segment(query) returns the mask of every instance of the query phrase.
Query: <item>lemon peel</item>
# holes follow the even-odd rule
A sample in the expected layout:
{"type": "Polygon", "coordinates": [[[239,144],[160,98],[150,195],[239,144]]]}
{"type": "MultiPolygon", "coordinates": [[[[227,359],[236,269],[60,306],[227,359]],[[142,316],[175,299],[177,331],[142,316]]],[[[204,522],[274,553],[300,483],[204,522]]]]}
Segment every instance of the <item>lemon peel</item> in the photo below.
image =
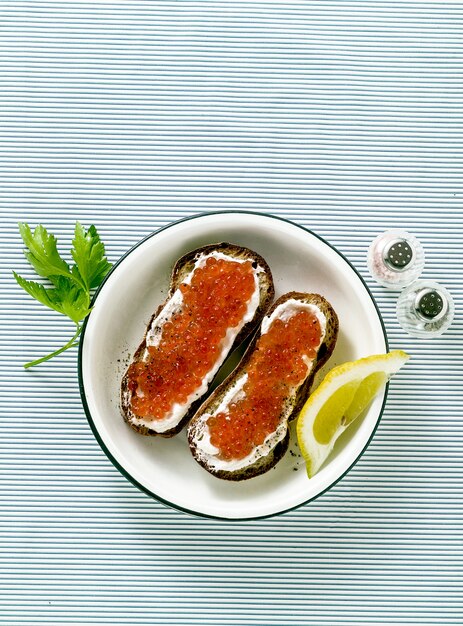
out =
{"type": "Polygon", "coordinates": [[[336,441],[349,425],[362,414],[372,401],[384,388],[389,379],[410,359],[409,355],[400,349],[385,354],[373,355],[339,365],[331,370],[307,400],[299,416],[296,429],[299,446],[305,461],[309,478],[317,472],[332,450],[336,441]]]}

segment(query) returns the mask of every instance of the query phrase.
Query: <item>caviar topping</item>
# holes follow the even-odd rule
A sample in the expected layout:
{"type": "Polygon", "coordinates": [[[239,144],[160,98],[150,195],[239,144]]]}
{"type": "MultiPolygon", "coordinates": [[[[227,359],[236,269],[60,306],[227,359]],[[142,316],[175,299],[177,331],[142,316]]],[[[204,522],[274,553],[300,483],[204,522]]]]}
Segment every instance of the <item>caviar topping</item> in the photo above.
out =
{"type": "Polygon", "coordinates": [[[164,418],[176,404],[184,405],[193,393],[202,386],[204,378],[214,367],[220,357],[228,329],[240,327],[256,287],[251,261],[240,262],[210,256],[203,265],[196,268],[189,283],[182,283],[179,288],[183,297],[181,309],[163,324],[159,342],[155,345],[147,346],[148,355],[146,360],[132,363],[128,371],[128,387],[131,394],[130,405],[134,414],[147,420],[159,420],[164,418]]]}
{"type": "Polygon", "coordinates": [[[308,374],[308,361],[314,359],[321,339],[321,329],[319,321],[315,314],[303,308],[285,320],[279,319],[274,320],[265,334],[260,337],[250,359],[242,372],[247,374],[247,379],[243,387],[243,394],[236,395],[238,399],[231,403],[226,410],[210,417],[208,423],[211,444],[219,449],[218,458],[226,461],[243,459],[251,453],[255,447],[263,444],[267,436],[275,431],[279,425],[284,406],[293,389],[299,386],[308,374]]]}

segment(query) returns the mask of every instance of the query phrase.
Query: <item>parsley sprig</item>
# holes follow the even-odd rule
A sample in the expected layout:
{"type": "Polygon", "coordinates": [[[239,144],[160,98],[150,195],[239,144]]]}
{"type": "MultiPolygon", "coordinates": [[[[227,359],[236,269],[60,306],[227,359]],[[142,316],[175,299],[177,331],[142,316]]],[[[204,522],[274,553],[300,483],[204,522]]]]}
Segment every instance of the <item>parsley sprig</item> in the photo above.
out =
{"type": "Polygon", "coordinates": [[[49,308],[69,317],[76,324],[76,331],[73,337],[61,348],[45,356],[24,365],[26,369],[37,365],[54,357],[77,344],[82,328],[81,323],[90,312],[91,291],[100,285],[111,266],[106,258],[104,245],[101,241],[96,229],[93,225],[87,230],[77,221],[75,228],[71,254],[74,263],[71,267],[60,255],[57,248],[57,238],[43,226],[39,225],[32,231],[29,225],[24,223],[19,224],[20,233],[26,248],[24,252],[26,258],[39,276],[48,280],[52,286],[46,287],[35,281],[30,281],[13,272],[16,281],[28,294],[49,308]]]}

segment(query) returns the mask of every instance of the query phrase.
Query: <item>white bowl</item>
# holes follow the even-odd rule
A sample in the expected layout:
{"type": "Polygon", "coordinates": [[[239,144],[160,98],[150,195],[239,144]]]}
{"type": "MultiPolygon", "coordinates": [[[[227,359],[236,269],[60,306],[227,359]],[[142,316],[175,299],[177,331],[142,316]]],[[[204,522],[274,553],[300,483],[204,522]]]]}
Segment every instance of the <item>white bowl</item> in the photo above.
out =
{"type": "Polygon", "coordinates": [[[335,248],[313,233],[285,220],[267,215],[239,211],[202,214],[179,221],[152,234],[136,245],[116,263],[95,296],[93,309],[83,330],[79,352],[79,379],[83,404],[93,431],[102,448],[118,469],[139,488],[166,504],[192,513],[226,519],[248,519],[269,516],[286,511],[314,499],[334,484],[349,470],[369,443],[381,416],[387,392],[376,398],[365,414],[341,437],[329,458],[316,476],[308,480],[293,431],[289,452],[275,467],[264,475],[242,482],[229,482],[215,478],[196,463],[189,450],[184,432],[170,439],[143,436],[135,432],[124,422],[119,409],[120,382],[128,360],[140,342],[152,313],[166,297],[172,265],[183,254],[202,245],[226,241],[251,248],[266,259],[273,273],[277,297],[292,290],[320,293],[328,299],[339,316],[340,332],[335,352],[323,370],[345,361],[388,351],[384,326],[371,294],[362,279],[349,263],[335,248]]]}

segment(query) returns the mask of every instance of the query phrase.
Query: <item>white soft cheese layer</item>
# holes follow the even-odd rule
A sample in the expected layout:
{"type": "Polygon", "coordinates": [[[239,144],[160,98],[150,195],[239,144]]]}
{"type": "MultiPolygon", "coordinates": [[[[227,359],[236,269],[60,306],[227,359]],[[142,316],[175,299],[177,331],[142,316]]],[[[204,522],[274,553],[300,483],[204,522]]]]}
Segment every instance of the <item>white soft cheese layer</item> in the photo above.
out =
{"type": "MultiPolygon", "coordinates": [[[[260,302],[260,294],[258,274],[266,270],[259,266],[253,270],[255,286],[253,294],[248,304],[247,310],[239,325],[233,328],[229,328],[222,342],[221,353],[214,366],[204,378],[200,387],[190,395],[184,404],[175,403],[168,414],[161,420],[148,420],[131,414],[129,419],[132,423],[149,427],[161,433],[175,427],[187,412],[192,403],[203,395],[220,367],[242,328],[253,319],[260,302]]],[[[162,334],[162,326],[182,308],[183,294],[178,288],[154,320],[147,334],[146,341],[147,346],[156,346],[160,341],[162,334]]],[[[186,277],[182,282],[190,284],[195,270],[204,266],[209,257],[242,263],[250,259],[238,259],[220,252],[213,252],[199,257],[195,264],[195,268],[186,277]]],[[[148,357],[148,350],[145,350],[144,360],[148,357]]]]}
{"type": "MultiPolygon", "coordinates": [[[[210,443],[210,432],[206,421],[211,417],[225,411],[232,401],[237,401],[244,395],[243,388],[247,379],[247,374],[243,373],[223,397],[219,405],[212,413],[201,416],[197,429],[200,434],[196,445],[203,459],[215,470],[236,471],[252,465],[259,459],[269,454],[279,442],[285,438],[288,426],[287,419],[292,410],[292,402],[297,392],[298,386],[294,388],[281,416],[281,421],[276,430],[268,435],[262,444],[258,446],[247,456],[242,459],[234,460],[223,460],[218,457],[219,450],[210,443]]],[[[323,341],[326,333],[326,318],[322,311],[313,304],[305,303],[295,299],[290,299],[277,307],[270,316],[263,317],[261,335],[266,334],[274,320],[281,319],[285,321],[301,310],[308,310],[316,316],[320,324],[321,332],[319,347],[323,341]]],[[[310,371],[313,361],[306,356],[302,358],[306,363],[310,371]]]]}
{"type": "Polygon", "coordinates": [[[296,313],[302,310],[306,310],[316,316],[319,322],[321,331],[321,344],[326,333],[326,318],[324,314],[316,305],[304,302],[294,299],[290,299],[280,304],[269,316],[265,316],[262,322],[262,328],[261,335],[266,334],[274,320],[279,319],[286,321],[296,313]]]}

